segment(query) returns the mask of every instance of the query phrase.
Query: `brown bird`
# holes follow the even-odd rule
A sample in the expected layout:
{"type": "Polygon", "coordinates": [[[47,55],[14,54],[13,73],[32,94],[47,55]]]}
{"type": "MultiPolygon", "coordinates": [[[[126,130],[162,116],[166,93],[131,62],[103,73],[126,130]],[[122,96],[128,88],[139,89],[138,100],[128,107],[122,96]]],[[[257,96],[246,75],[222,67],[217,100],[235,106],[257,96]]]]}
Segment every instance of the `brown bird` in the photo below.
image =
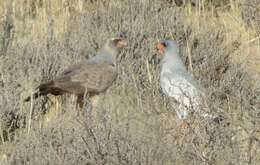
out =
{"type": "MultiPolygon", "coordinates": [[[[74,65],[65,70],[62,74],[55,79],[50,81],[46,83],[40,84],[36,89],[37,91],[33,95],[34,100],[40,96],[44,96],[50,94],[57,96],[58,95],[62,95],[66,93],[73,94],[77,96],[77,104],[82,108],[84,103],[83,102],[84,96],[86,95],[90,97],[94,96],[106,91],[112,84],[115,80],[117,76],[117,72],[115,62],[116,64],[116,59],[118,52],[128,44],[125,39],[121,37],[114,38],[107,40],[107,41],[101,50],[98,51],[97,55],[83,62],[74,65]]],[[[32,97],[28,96],[24,101],[30,101],[32,97]]]]}

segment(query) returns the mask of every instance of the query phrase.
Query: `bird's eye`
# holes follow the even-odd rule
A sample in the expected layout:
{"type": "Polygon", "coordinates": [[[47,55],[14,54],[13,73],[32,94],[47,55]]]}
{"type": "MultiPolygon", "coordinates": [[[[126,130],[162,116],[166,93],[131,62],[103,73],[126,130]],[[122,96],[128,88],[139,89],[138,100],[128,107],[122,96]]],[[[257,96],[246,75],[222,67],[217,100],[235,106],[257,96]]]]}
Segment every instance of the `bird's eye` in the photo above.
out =
{"type": "Polygon", "coordinates": [[[160,54],[161,52],[163,54],[165,50],[166,46],[165,42],[159,42],[156,46],[156,47],[160,54]]]}
{"type": "Polygon", "coordinates": [[[111,39],[111,44],[114,46],[116,46],[118,42],[120,42],[121,39],[113,39],[112,41],[111,39]]]}

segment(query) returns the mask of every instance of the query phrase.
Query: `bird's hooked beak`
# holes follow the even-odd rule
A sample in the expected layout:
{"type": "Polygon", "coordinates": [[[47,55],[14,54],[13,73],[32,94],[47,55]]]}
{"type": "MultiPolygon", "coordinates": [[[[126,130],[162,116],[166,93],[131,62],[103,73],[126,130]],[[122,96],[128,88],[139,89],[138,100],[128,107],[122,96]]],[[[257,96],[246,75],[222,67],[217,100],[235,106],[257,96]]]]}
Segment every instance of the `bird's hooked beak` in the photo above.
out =
{"type": "Polygon", "coordinates": [[[165,52],[166,46],[165,42],[161,41],[160,41],[156,44],[156,48],[160,54],[163,54],[165,52]]]}
{"type": "MultiPolygon", "coordinates": [[[[127,46],[127,42],[125,38],[121,37],[114,39],[114,42],[113,43],[116,49],[117,48],[119,50],[120,50],[126,47],[127,46]]],[[[122,59],[122,54],[121,56],[117,56],[117,57],[119,60],[120,62],[122,59]]]]}

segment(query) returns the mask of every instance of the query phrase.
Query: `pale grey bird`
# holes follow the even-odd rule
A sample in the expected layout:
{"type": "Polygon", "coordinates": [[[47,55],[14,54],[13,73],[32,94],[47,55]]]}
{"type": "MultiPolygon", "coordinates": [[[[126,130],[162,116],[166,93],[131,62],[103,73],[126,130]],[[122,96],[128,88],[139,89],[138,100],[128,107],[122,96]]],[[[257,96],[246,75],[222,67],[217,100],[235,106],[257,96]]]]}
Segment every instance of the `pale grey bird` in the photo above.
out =
{"type": "Polygon", "coordinates": [[[179,107],[175,107],[177,115],[180,119],[186,119],[191,112],[197,112],[200,116],[211,118],[213,116],[203,111],[202,100],[204,96],[204,90],[202,86],[200,86],[198,82],[193,76],[186,68],[182,60],[179,55],[179,48],[177,42],[170,40],[161,40],[157,45],[157,50],[164,55],[161,64],[160,83],[163,93],[167,96],[173,99],[177,102],[178,106],[179,107]]]}
{"type": "MultiPolygon", "coordinates": [[[[89,59],[78,64],[73,65],[67,69],[59,76],[57,78],[46,83],[41,84],[36,88],[37,90],[33,95],[34,100],[40,96],[50,94],[55,95],[62,95],[66,93],[73,94],[77,96],[77,103],[81,108],[83,105],[83,101],[85,93],[90,97],[97,95],[105,91],[110,87],[115,80],[117,76],[117,72],[115,62],[116,64],[116,58],[119,51],[127,45],[126,40],[121,37],[116,38],[108,39],[102,49],[97,52],[97,55],[89,59]]],[[[30,101],[32,97],[28,96],[24,101],[30,101]]]]}

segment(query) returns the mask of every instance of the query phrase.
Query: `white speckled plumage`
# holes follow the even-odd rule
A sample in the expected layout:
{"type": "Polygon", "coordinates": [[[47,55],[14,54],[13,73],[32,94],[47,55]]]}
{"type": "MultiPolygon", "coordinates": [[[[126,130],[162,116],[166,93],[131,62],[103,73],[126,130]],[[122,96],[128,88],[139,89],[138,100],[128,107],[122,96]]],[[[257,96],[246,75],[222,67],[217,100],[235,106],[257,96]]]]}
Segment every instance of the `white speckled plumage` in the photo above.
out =
{"type": "Polygon", "coordinates": [[[164,52],[164,56],[161,65],[162,65],[160,77],[160,83],[162,90],[164,94],[173,99],[178,103],[178,107],[175,108],[177,114],[180,119],[185,119],[188,117],[190,112],[198,112],[201,116],[206,117],[206,116],[210,117],[212,115],[206,114],[208,113],[202,111],[201,104],[202,99],[204,94],[204,90],[199,84],[197,80],[193,78],[193,76],[186,68],[182,60],[179,55],[179,49],[178,45],[175,41],[169,40],[164,40],[159,42],[165,45],[164,52]]]}

